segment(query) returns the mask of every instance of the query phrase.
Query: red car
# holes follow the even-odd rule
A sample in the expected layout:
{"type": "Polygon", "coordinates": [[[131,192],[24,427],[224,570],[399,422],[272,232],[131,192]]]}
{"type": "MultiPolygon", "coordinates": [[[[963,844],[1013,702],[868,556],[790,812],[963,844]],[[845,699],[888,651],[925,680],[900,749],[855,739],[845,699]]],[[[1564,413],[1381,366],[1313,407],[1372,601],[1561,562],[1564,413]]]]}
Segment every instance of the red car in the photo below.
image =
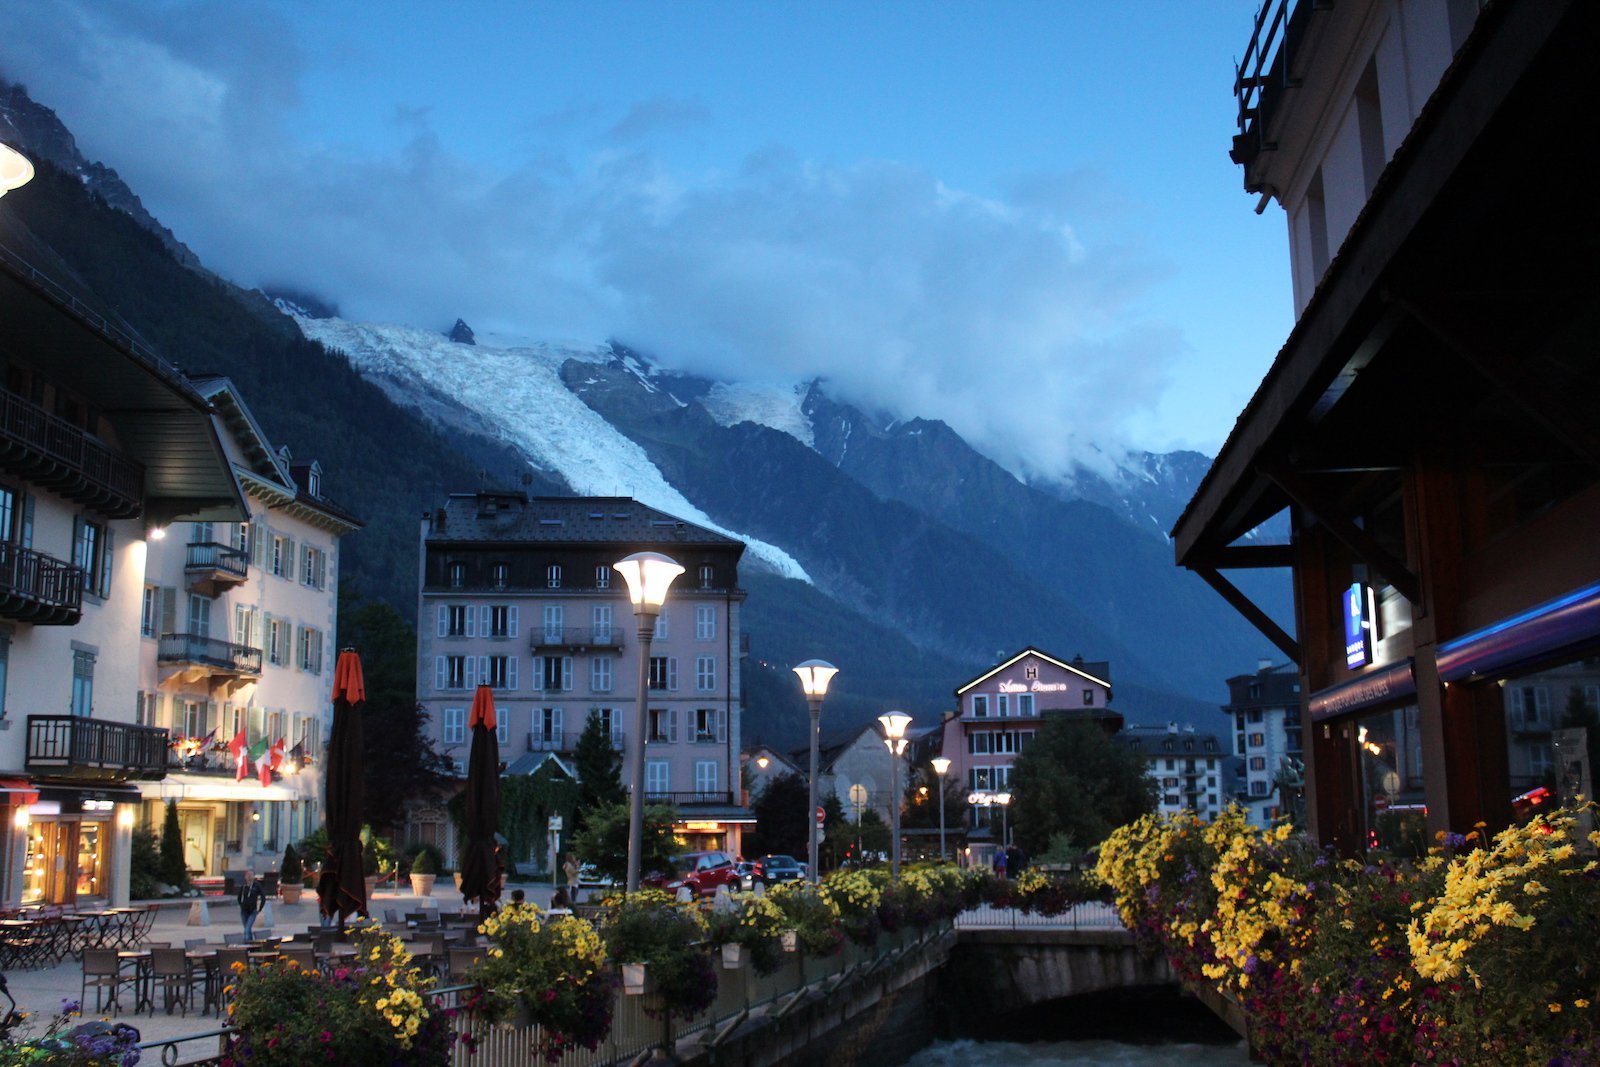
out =
{"type": "Polygon", "coordinates": [[[722,851],[687,852],[676,859],[681,874],[666,882],[665,888],[674,892],[682,886],[689,886],[696,894],[705,895],[713,894],[719,886],[726,885],[732,892],[740,889],[740,877],[733,857],[722,851]]]}

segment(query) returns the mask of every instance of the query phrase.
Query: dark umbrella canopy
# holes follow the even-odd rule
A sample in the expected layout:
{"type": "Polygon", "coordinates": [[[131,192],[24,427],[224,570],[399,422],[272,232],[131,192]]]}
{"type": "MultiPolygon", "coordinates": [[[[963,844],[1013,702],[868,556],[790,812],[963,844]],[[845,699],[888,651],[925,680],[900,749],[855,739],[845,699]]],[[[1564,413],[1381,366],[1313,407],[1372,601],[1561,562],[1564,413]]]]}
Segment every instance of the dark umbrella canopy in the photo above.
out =
{"type": "Polygon", "coordinates": [[[368,916],[360,834],[364,811],[364,744],[362,720],[365,702],[364,683],[360,659],[353,649],[344,649],[338,657],[333,690],[334,719],[328,750],[323,802],[328,841],[321,878],[318,883],[319,905],[322,915],[342,921],[349,915],[368,916]]]}
{"type": "Polygon", "coordinates": [[[466,790],[465,813],[466,851],[461,864],[461,891],[464,902],[476,900],[485,914],[493,910],[500,896],[502,877],[497,861],[495,841],[501,809],[498,743],[496,737],[496,716],[491,689],[487,686],[478,686],[470,714],[471,742],[466,790]]]}

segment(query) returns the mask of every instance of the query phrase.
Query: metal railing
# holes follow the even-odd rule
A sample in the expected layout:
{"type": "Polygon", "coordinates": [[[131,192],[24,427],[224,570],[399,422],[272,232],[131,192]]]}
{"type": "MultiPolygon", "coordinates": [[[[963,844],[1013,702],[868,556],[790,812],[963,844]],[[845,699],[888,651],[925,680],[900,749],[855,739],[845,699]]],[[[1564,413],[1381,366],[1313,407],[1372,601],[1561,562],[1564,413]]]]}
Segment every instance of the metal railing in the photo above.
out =
{"type": "Polygon", "coordinates": [[[232,673],[259,675],[262,669],[263,650],[205,636],[190,634],[161,634],[158,643],[157,660],[161,663],[186,663],[201,664],[232,673]]]}
{"type": "Polygon", "coordinates": [[[144,487],[144,470],[142,465],[94,439],[87,431],[17,394],[0,389],[0,457],[23,474],[73,500],[94,504],[113,518],[128,518],[141,513],[144,487]]]}
{"type": "Polygon", "coordinates": [[[1113,930],[1125,928],[1113,904],[1105,902],[1091,901],[1074,905],[1062,914],[1052,916],[1035,913],[1026,913],[1016,908],[1004,908],[984,905],[962,912],[954,922],[957,930],[1044,929],[1067,930],[1113,930]]]}
{"type": "Polygon", "coordinates": [[[604,628],[577,627],[563,626],[560,630],[536,628],[530,637],[530,648],[534,651],[546,648],[598,648],[619,649],[623,647],[624,628],[615,626],[604,628]]]}
{"type": "Polygon", "coordinates": [[[242,581],[248,579],[249,561],[248,554],[240,549],[221,544],[192,542],[187,545],[186,572],[218,572],[242,581]]]}
{"type": "Polygon", "coordinates": [[[689,804],[730,804],[734,802],[732,793],[723,791],[693,791],[659,792],[647,791],[646,798],[647,802],[678,805],[689,804]]]}
{"type": "Polygon", "coordinates": [[[566,750],[568,746],[564,742],[564,729],[558,728],[548,731],[536,730],[529,733],[527,751],[531,752],[548,751],[561,752],[566,750]]]}
{"type": "Polygon", "coordinates": [[[81,775],[125,780],[130,778],[159,779],[165,776],[169,732],[165,729],[66,715],[28,715],[25,766],[30,773],[81,775]]]}
{"type": "Polygon", "coordinates": [[[1235,89],[1238,131],[1230,154],[1234,162],[1247,166],[1266,147],[1265,132],[1285,89],[1293,85],[1288,73],[1291,60],[1303,36],[1311,4],[1296,0],[1264,0],[1256,18],[1252,38],[1236,68],[1235,89]]]}
{"type": "Polygon", "coordinates": [[[0,615],[20,620],[51,624],[75,624],[80,616],[85,575],[83,569],[32,549],[0,540],[0,615]]]}

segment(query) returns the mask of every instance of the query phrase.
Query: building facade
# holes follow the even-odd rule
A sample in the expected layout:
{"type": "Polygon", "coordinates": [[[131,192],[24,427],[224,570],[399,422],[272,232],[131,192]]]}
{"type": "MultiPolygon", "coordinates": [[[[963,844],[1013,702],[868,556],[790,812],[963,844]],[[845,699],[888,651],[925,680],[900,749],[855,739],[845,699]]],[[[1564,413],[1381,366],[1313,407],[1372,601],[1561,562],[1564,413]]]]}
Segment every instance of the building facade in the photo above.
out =
{"type": "Polygon", "coordinates": [[[167,777],[141,784],[145,824],[160,829],[168,799],[177,806],[187,868],[192,876],[216,876],[248,868],[260,874],[276,870],[285,845],[301,840],[320,825],[320,758],[331,705],[340,539],[361,523],[323,495],[320,463],[295,463],[287,450],[273,447],[229,380],[196,379],[197,389],[213,404],[218,433],[251,510],[247,522],[178,522],[150,543],[139,623],[141,660],[137,703],[139,722],[169,731],[167,777]],[[247,775],[240,779],[232,746],[241,740],[249,762],[247,775]]]}
{"type": "Polygon", "coordinates": [[[1490,4],[1372,0],[1334,5],[1281,0],[1264,6],[1237,82],[1241,124],[1232,149],[1247,191],[1286,210],[1299,320],[1173,532],[1177,562],[1202,576],[1274,641],[1300,673],[1310,824],[1322,840],[1344,849],[1424,847],[1439,830],[1499,829],[1521,814],[1534,782],[1580,782],[1588,776],[1581,745],[1566,747],[1554,721],[1585,688],[1600,645],[1600,476],[1592,403],[1600,388],[1592,328],[1600,297],[1600,267],[1589,253],[1600,233],[1586,178],[1586,148],[1569,136],[1587,115],[1589,47],[1600,31],[1596,6],[1571,0],[1490,4]],[[1284,632],[1221,574],[1225,569],[1287,567],[1293,574],[1297,632],[1284,632]],[[1262,545],[1247,535],[1287,509],[1291,544],[1262,545]],[[1552,176],[1530,192],[1526,175],[1552,176]]]}
{"type": "MultiPolygon", "coordinates": [[[[739,850],[742,827],[753,821],[742,801],[740,770],[741,661],[745,648],[737,570],[744,544],[623,497],[534,497],[512,492],[455,493],[422,522],[419,585],[418,694],[430,717],[433,739],[464,774],[469,745],[466,717],[475,687],[487,683],[495,692],[502,765],[531,753],[570,754],[589,719],[598,717],[624,755],[623,782],[642,757],[647,798],[676,805],[679,831],[692,848],[739,850]],[[672,586],[650,641],[645,729],[642,738],[635,726],[641,647],[625,584],[613,564],[640,550],[664,553],[686,569],[672,586]]],[[[437,844],[452,858],[456,844],[442,811],[418,809],[410,815],[409,840],[437,844]]]]}
{"type": "Polygon", "coordinates": [[[1228,795],[1226,762],[1229,750],[1226,743],[1214,735],[1198,732],[1193,725],[1172,723],[1163,726],[1126,726],[1113,738],[1146,760],[1147,774],[1157,783],[1157,811],[1168,816],[1191,810],[1202,820],[1208,820],[1220,812],[1233,799],[1228,795]]]}
{"type": "Polygon", "coordinates": [[[167,731],[142,720],[140,625],[150,532],[179,519],[232,523],[245,517],[244,499],[212,420],[212,405],[179,372],[91,310],[92,297],[50,282],[24,258],[32,239],[0,206],[0,599],[0,793],[7,805],[0,822],[0,906],[37,903],[86,905],[127,903],[132,831],[141,803],[139,784],[167,773],[167,731]]]}
{"type": "Polygon", "coordinates": [[[1232,753],[1239,761],[1226,790],[1226,796],[1247,809],[1254,824],[1266,828],[1280,817],[1296,812],[1303,783],[1304,766],[1300,724],[1300,677],[1292,665],[1275,665],[1269,660],[1260,661],[1256,672],[1228,678],[1229,702],[1220,710],[1231,719],[1232,753]]]}

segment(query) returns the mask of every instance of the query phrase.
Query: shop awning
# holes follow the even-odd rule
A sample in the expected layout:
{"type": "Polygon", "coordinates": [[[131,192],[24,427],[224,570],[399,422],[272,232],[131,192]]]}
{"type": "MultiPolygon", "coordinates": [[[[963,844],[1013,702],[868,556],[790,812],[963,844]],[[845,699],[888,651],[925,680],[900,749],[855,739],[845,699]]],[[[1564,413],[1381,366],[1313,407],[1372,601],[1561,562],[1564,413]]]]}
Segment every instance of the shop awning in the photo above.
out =
{"type": "Polygon", "coordinates": [[[1309,707],[1312,720],[1316,722],[1411,696],[1417,692],[1413,660],[1409,657],[1403,662],[1368,672],[1350,681],[1310,694],[1309,707]]]}
{"type": "Polygon", "coordinates": [[[1600,640],[1600,583],[1592,584],[1471,633],[1440,644],[1436,658],[1441,679],[1447,682],[1509,674],[1524,666],[1572,655],[1600,640]]]}
{"type": "Polygon", "coordinates": [[[281,784],[262,786],[257,779],[249,778],[243,781],[218,777],[177,773],[168,775],[160,781],[140,784],[139,791],[145,800],[238,801],[252,802],[293,801],[308,799],[305,794],[281,784]]]}
{"type": "Polygon", "coordinates": [[[749,809],[735,805],[680,805],[677,809],[677,818],[674,823],[675,827],[691,823],[717,823],[725,825],[753,825],[758,821],[749,809]]]}
{"type": "Polygon", "coordinates": [[[38,788],[26,779],[6,777],[0,777],[0,796],[4,796],[4,802],[11,805],[26,805],[38,802],[38,788]]]}

